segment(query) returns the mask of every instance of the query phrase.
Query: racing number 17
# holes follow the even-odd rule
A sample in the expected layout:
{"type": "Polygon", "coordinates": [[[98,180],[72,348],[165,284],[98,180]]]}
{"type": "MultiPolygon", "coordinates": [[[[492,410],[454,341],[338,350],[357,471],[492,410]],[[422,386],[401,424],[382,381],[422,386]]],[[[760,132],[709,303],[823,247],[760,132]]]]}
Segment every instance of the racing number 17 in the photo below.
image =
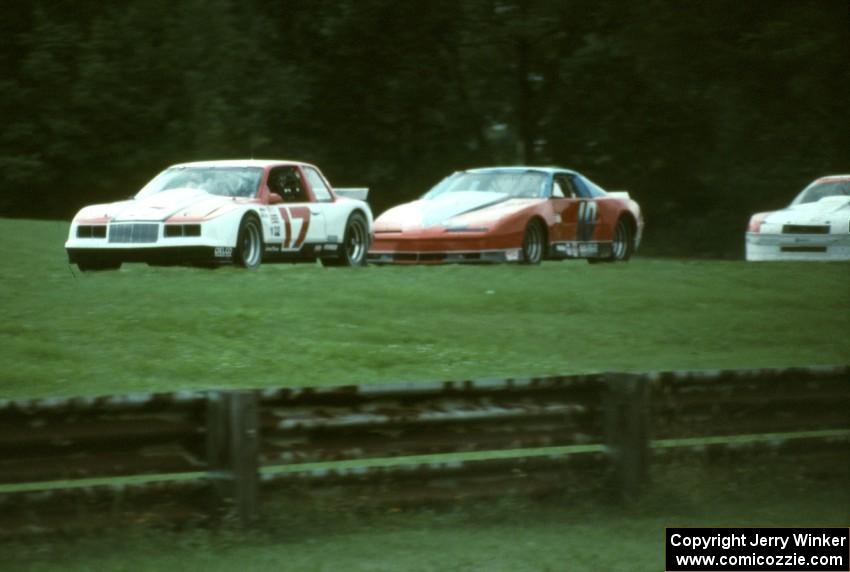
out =
{"type": "Polygon", "coordinates": [[[297,249],[302,245],[306,237],[310,222],[311,216],[311,210],[307,207],[280,207],[279,211],[284,223],[285,231],[283,246],[284,249],[292,248],[297,249]],[[290,247],[292,236],[292,229],[291,220],[302,219],[302,224],[297,237],[290,247]]]}

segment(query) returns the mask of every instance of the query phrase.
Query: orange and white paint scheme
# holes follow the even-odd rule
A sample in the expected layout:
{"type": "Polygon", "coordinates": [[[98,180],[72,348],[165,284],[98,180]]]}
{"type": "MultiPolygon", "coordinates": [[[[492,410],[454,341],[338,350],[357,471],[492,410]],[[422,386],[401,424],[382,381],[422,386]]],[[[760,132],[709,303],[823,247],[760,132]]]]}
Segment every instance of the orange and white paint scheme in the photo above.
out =
{"type": "Polygon", "coordinates": [[[528,167],[492,167],[457,172],[444,179],[418,200],[389,209],[375,220],[375,234],[368,260],[376,264],[507,262],[537,264],[546,259],[585,258],[592,262],[627,261],[640,244],[644,223],[639,205],[625,192],[608,192],[577,172],[568,169],[528,167]]]}

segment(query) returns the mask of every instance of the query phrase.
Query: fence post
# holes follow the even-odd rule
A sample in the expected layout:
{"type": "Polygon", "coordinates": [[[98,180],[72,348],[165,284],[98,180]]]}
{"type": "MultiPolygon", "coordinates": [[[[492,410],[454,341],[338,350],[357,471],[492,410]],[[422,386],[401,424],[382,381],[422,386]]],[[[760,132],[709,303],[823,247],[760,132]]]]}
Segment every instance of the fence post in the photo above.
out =
{"type": "Polygon", "coordinates": [[[627,500],[634,499],[647,479],[649,458],[649,387],[646,379],[640,375],[612,373],[606,376],[607,388],[604,407],[605,411],[606,444],[611,464],[612,485],[617,494],[627,500]]]}
{"type": "Polygon", "coordinates": [[[232,513],[243,526],[250,524],[258,516],[258,491],[259,485],[258,464],[259,432],[257,395],[251,391],[224,391],[211,393],[208,399],[207,420],[207,449],[208,477],[212,480],[219,499],[230,504],[232,513]]]}

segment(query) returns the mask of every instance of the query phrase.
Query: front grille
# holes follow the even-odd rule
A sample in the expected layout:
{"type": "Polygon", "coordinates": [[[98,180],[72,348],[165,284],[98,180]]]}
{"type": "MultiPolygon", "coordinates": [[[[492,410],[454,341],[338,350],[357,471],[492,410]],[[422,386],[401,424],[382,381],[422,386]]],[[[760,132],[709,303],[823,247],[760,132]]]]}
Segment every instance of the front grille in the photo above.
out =
{"type": "Polygon", "coordinates": [[[133,223],[131,224],[113,224],[109,226],[109,235],[108,242],[113,243],[153,243],[157,242],[159,230],[159,224],[148,224],[133,223]]]}
{"type": "Polygon", "coordinates": [[[829,234],[830,229],[829,225],[795,225],[787,224],[783,226],[782,231],[785,234],[829,234]]]}

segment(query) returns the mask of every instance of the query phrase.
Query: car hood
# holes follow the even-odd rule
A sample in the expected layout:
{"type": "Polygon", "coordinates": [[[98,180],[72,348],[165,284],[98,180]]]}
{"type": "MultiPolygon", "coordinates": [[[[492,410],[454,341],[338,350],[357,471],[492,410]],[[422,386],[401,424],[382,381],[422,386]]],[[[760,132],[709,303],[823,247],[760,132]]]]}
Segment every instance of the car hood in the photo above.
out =
{"type": "Polygon", "coordinates": [[[505,215],[513,213],[541,199],[515,199],[503,193],[487,192],[467,192],[446,193],[432,199],[422,199],[395,207],[385,212],[376,219],[375,226],[376,231],[405,230],[442,226],[483,224],[496,221],[505,215]]]}
{"type": "Polygon", "coordinates": [[[124,201],[86,207],[78,213],[76,219],[104,219],[116,221],[163,221],[175,216],[194,219],[216,216],[234,208],[239,204],[247,201],[243,199],[213,195],[199,189],[187,188],[178,188],[165,191],[145,197],[124,201]]]}
{"type": "Polygon", "coordinates": [[[765,217],[765,222],[772,224],[828,224],[840,212],[850,215],[850,196],[828,196],[815,202],[796,205],[771,213],[765,217]]]}

